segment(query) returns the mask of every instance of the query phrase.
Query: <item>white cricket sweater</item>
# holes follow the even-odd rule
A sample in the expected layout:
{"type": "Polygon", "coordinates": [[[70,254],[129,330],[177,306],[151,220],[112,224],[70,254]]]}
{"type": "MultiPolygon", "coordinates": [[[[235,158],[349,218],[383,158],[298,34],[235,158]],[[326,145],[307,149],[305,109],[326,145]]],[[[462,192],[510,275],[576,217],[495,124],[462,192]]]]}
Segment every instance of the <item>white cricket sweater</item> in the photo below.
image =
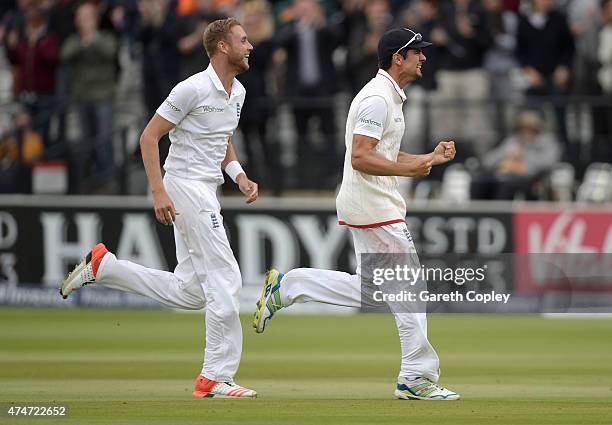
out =
{"type": "Polygon", "coordinates": [[[399,191],[398,177],[392,176],[375,176],[354,170],[351,163],[353,134],[362,134],[380,140],[374,150],[389,160],[396,162],[405,128],[402,106],[406,97],[403,91],[385,71],[379,70],[376,76],[364,86],[351,103],[347,120],[345,138],[346,150],[342,184],[336,200],[339,223],[355,227],[376,227],[405,221],[406,211],[406,203],[399,191]],[[377,112],[363,106],[367,105],[377,105],[377,112]]]}

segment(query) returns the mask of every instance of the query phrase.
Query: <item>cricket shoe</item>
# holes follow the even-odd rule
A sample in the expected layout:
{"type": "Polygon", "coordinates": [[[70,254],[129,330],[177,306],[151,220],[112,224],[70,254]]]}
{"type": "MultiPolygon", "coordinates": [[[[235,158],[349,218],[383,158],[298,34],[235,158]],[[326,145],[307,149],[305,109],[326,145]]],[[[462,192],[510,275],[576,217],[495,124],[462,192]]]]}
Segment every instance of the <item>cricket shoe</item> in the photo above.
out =
{"type": "Polygon", "coordinates": [[[419,378],[412,380],[403,380],[403,382],[398,382],[394,395],[399,399],[414,400],[443,400],[447,401],[460,399],[460,395],[437,384],[426,378],[419,378]]]}
{"type": "Polygon", "coordinates": [[[283,275],[282,273],[275,269],[271,269],[266,274],[261,296],[256,304],[256,309],[254,317],[253,326],[256,332],[260,333],[264,332],[267,323],[273,316],[275,312],[282,308],[282,305],[280,297],[280,285],[283,275]]]}
{"type": "Polygon", "coordinates": [[[193,398],[253,398],[257,397],[257,392],[253,390],[245,388],[233,382],[219,382],[208,379],[201,375],[199,375],[196,382],[193,394],[193,398]]]}
{"type": "Polygon", "coordinates": [[[76,265],[73,271],[69,273],[65,280],[63,280],[60,290],[60,294],[65,300],[70,293],[77,289],[94,282],[95,281],[100,264],[105,254],[109,252],[103,243],[99,243],[94,247],[80,263],[76,265]]]}

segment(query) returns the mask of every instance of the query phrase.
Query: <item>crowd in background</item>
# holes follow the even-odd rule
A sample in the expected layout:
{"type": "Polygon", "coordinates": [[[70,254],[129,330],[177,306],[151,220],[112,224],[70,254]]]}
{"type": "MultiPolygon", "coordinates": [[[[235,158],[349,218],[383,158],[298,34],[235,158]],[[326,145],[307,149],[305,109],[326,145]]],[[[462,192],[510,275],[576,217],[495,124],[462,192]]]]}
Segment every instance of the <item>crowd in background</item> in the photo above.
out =
{"type": "MultiPolygon", "coordinates": [[[[459,142],[459,161],[477,157],[477,165],[469,168],[473,178],[472,197],[513,199],[518,191],[530,196],[532,184],[563,159],[579,169],[592,161],[612,163],[612,0],[249,0],[3,0],[0,4],[0,59],[9,71],[0,74],[0,88],[9,87],[0,110],[0,192],[31,192],[31,169],[41,161],[58,160],[68,164],[70,193],[117,193],[117,170],[128,162],[117,153],[117,146],[128,142],[117,137],[117,124],[126,108],[140,117],[141,129],[177,82],[208,67],[208,60],[201,39],[208,22],[231,15],[241,20],[254,48],[250,58],[250,70],[238,77],[247,89],[247,99],[242,110],[238,143],[246,170],[265,187],[279,194],[284,189],[335,189],[341,173],[346,103],[377,73],[377,45],[381,34],[392,27],[410,27],[435,44],[427,50],[423,78],[407,88],[405,150],[422,153],[444,137],[459,142]],[[137,64],[135,73],[127,64],[137,64]],[[138,91],[125,90],[137,84],[138,91]]],[[[162,159],[169,143],[167,139],[161,142],[162,159]]]]}

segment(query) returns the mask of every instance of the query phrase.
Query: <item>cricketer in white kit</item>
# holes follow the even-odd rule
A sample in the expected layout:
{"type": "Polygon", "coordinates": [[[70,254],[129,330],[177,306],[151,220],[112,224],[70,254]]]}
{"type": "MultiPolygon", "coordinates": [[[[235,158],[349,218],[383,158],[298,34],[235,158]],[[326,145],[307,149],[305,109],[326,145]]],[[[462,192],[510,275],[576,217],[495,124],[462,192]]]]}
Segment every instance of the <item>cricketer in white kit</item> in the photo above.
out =
{"type": "MultiPolygon", "coordinates": [[[[413,155],[399,151],[405,128],[402,107],[406,97],[402,87],[422,76],[421,68],[426,59],[422,49],[432,44],[422,40],[421,35],[408,29],[394,29],[383,34],[378,45],[379,72],[355,97],[349,109],[345,136],[346,150],[343,178],[336,202],[339,223],[348,226],[352,235],[358,264],[356,275],[336,271],[302,268],[292,270],[283,275],[274,269],[268,272],[255,314],[254,325],[256,332],[261,333],[275,312],[292,304],[313,301],[351,307],[361,307],[361,253],[411,253],[416,263],[412,266],[420,268],[412,238],[406,226],[406,204],[398,188],[398,176],[427,176],[432,166],[450,161],[456,156],[454,142],[440,142],[431,154],[413,155]]],[[[436,384],[439,377],[439,358],[427,338],[426,313],[394,313],[400,337],[402,354],[400,371],[394,395],[401,399],[456,400],[460,395],[436,384]]]]}
{"type": "Polygon", "coordinates": [[[202,372],[197,378],[193,396],[197,398],[221,397],[225,398],[255,397],[257,392],[235,384],[233,380],[239,365],[242,348],[242,331],[239,319],[239,294],[242,284],[240,270],[229,243],[225,230],[216,191],[224,181],[222,169],[235,181],[250,203],[257,199],[258,185],[249,180],[237,161],[231,139],[238,123],[246,92],[235,76],[249,68],[248,59],[252,47],[243,28],[234,18],[211,22],[205,31],[203,41],[211,62],[209,67],[176,85],[144,130],[141,140],[141,151],[153,197],[156,219],[165,225],[174,225],[177,265],[173,273],[143,267],[134,263],[117,259],[103,244],[98,244],[64,281],[60,291],[65,299],[73,290],[90,283],[150,297],[167,306],[184,309],[205,309],[206,345],[202,372]],[[162,180],[159,164],[158,141],[168,132],[172,144],[164,165],[165,175],[162,180]]]}

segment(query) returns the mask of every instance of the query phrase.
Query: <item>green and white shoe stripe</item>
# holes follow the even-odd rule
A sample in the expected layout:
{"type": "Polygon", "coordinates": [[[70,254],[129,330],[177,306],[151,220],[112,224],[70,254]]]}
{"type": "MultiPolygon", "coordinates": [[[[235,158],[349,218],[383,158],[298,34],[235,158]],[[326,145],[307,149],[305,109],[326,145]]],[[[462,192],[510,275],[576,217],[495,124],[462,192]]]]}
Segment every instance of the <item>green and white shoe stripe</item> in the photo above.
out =
{"type": "Polygon", "coordinates": [[[458,394],[439,385],[426,378],[420,378],[413,381],[407,380],[409,381],[398,382],[395,394],[398,398],[417,400],[457,400],[461,397],[458,394]]]}
{"type": "Polygon", "coordinates": [[[280,281],[283,275],[280,272],[274,283],[276,283],[271,289],[271,293],[267,301],[267,306],[271,313],[274,313],[282,307],[281,299],[280,294],[280,281]]]}
{"type": "Polygon", "coordinates": [[[256,305],[256,309],[254,317],[253,326],[257,333],[262,333],[265,329],[268,320],[272,318],[275,312],[279,310],[283,307],[280,294],[281,281],[283,274],[274,269],[270,269],[266,274],[261,296],[256,305]]]}

